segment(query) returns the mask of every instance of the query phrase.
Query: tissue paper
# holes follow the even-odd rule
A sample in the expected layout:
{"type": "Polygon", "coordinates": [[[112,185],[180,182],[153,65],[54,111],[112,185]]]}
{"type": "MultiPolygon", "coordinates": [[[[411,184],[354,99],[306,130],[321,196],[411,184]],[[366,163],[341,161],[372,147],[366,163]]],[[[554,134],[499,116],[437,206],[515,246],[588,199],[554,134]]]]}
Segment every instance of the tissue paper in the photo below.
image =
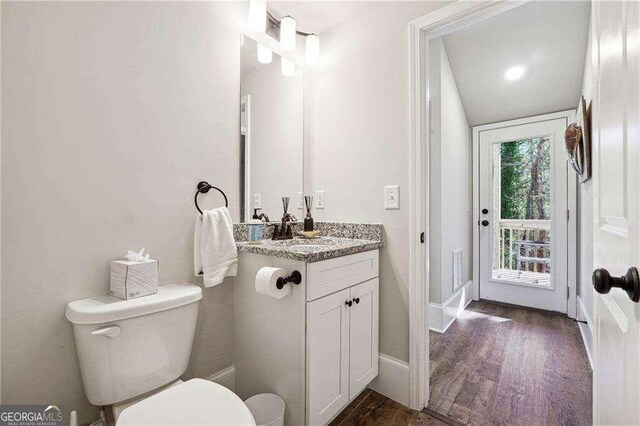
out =
{"type": "Polygon", "coordinates": [[[143,247],[139,252],[131,251],[133,250],[128,250],[127,255],[126,253],[125,258],[131,262],[141,262],[148,261],[150,256],[149,254],[143,255],[145,249],[143,247]]]}
{"type": "Polygon", "coordinates": [[[158,261],[149,258],[149,254],[144,255],[144,248],[137,252],[129,250],[125,256],[127,260],[111,261],[111,272],[110,295],[123,299],[131,299],[157,293],[158,289],[158,261]]]}

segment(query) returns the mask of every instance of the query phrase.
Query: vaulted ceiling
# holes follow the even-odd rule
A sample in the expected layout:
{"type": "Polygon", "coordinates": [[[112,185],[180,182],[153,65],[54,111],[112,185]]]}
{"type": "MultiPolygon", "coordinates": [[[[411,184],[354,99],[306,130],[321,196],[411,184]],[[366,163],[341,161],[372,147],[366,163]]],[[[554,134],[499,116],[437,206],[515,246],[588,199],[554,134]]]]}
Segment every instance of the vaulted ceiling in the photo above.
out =
{"type": "Polygon", "coordinates": [[[444,36],[443,40],[470,126],[478,125],[575,108],[581,93],[589,24],[590,3],[585,1],[569,1],[557,2],[538,1],[528,3],[493,18],[444,36]],[[518,64],[527,68],[522,78],[514,81],[507,80],[504,76],[506,70],[518,64]]]}

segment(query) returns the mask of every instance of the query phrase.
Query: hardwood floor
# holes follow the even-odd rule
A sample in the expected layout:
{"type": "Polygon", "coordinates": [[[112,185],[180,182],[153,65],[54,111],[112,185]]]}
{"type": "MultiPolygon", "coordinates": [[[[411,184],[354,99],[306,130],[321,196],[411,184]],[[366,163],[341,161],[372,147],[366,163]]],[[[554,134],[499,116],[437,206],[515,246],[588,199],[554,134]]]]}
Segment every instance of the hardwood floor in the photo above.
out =
{"type": "Polygon", "coordinates": [[[423,412],[414,411],[372,390],[367,389],[354,399],[330,424],[330,426],[378,425],[391,426],[416,425],[445,426],[451,424],[440,420],[436,417],[423,412]]]}
{"type": "Polygon", "coordinates": [[[483,302],[473,302],[444,334],[430,332],[430,399],[428,408],[465,424],[482,425],[591,425],[592,374],[577,324],[566,316],[547,312],[483,302]]]}
{"type": "Polygon", "coordinates": [[[429,407],[423,412],[414,411],[366,388],[329,426],[378,425],[432,425],[439,426],[460,424],[537,426],[546,425],[591,425],[592,375],[577,324],[566,316],[532,309],[481,302],[473,302],[444,334],[430,332],[430,366],[431,370],[429,407]]]}

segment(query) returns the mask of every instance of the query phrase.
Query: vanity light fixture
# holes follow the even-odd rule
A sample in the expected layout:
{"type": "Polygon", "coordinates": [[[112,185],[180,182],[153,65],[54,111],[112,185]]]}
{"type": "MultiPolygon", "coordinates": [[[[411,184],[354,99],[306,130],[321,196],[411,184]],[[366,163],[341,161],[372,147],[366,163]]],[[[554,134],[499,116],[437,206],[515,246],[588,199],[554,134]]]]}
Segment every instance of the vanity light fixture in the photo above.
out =
{"type": "Polygon", "coordinates": [[[519,79],[522,78],[525,73],[526,69],[526,67],[522,65],[517,65],[507,69],[504,75],[505,78],[510,81],[514,81],[519,79]]]}
{"type": "Polygon", "coordinates": [[[311,65],[317,65],[319,61],[319,37],[313,33],[306,36],[305,53],[305,63],[311,65]]]}
{"type": "Polygon", "coordinates": [[[295,49],[296,41],[296,23],[295,19],[290,16],[284,16],[280,22],[280,44],[281,48],[285,51],[292,51],[295,49]]]}
{"type": "Polygon", "coordinates": [[[260,34],[266,32],[267,14],[267,0],[249,0],[249,7],[248,26],[250,31],[260,34]]]}
{"type": "Polygon", "coordinates": [[[257,58],[259,62],[263,64],[267,64],[271,63],[273,58],[273,54],[272,50],[265,46],[259,43],[257,45],[257,58]]]}
{"type": "MultiPolygon", "coordinates": [[[[320,41],[318,36],[313,33],[308,33],[297,30],[297,25],[295,19],[290,16],[286,16],[280,19],[268,10],[266,10],[268,24],[266,28],[266,33],[275,39],[280,41],[280,46],[283,51],[291,51],[295,50],[297,35],[305,37],[305,63],[308,65],[317,65],[319,62],[319,45],[320,41]]],[[[287,64],[287,70],[291,73],[286,75],[291,75],[295,74],[295,64],[292,72],[287,64]]]]}
{"type": "Polygon", "coordinates": [[[294,62],[283,57],[281,57],[281,71],[284,76],[291,76],[295,75],[296,67],[295,63],[294,62]]]}

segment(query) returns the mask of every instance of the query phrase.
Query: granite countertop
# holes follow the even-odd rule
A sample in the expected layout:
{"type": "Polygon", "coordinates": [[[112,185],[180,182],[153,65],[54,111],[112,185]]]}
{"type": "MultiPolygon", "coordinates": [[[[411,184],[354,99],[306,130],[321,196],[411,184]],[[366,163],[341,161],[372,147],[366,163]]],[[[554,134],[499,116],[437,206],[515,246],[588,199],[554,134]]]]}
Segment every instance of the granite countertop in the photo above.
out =
{"type": "Polygon", "coordinates": [[[379,249],[383,247],[383,242],[379,240],[356,239],[331,237],[318,237],[312,239],[298,238],[274,241],[270,240],[264,240],[259,244],[250,244],[247,242],[237,242],[238,251],[244,252],[285,258],[310,263],[362,252],[379,249]]]}

